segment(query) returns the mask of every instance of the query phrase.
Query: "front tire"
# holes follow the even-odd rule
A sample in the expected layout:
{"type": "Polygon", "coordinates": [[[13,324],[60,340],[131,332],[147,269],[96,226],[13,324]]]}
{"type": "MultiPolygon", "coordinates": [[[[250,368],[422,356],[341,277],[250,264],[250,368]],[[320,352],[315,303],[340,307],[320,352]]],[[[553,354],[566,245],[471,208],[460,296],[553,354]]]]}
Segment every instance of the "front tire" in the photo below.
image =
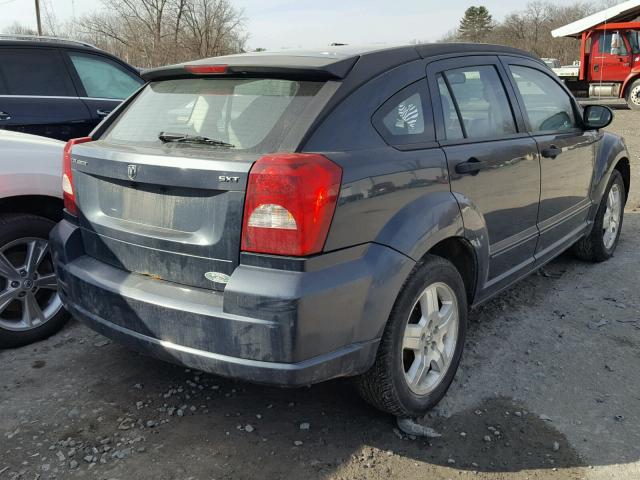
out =
{"type": "Polygon", "coordinates": [[[429,255],[421,262],[408,279],[397,299],[383,334],[375,362],[372,368],[357,379],[359,392],[365,400],[380,410],[402,417],[422,416],[440,401],[450,386],[458,367],[462,353],[466,331],[467,305],[465,286],[459,273],[451,263],[443,258],[429,255]]]}
{"type": "Polygon", "coordinates": [[[640,79],[636,79],[628,88],[625,97],[625,99],[630,109],[635,110],[640,110],[640,79]]]}
{"type": "Polygon", "coordinates": [[[64,324],[68,316],[57,293],[57,282],[53,269],[48,242],[49,232],[55,224],[51,220],[33,215],[12,214],[0,216],[0,349],[21,346],[46,338],[59,330],[64,324]]]}
{"type": "Polygon", "coordinates": [[[579,258],[587,261],[600,262],[607,260],[612,257],[619,241],[624,215],[624,207],[626,199],[626,194],[624,182],[619,171],[614,169],[597,211],[592,231],[576,243],[573,248],[573,253],[579,258]]]}

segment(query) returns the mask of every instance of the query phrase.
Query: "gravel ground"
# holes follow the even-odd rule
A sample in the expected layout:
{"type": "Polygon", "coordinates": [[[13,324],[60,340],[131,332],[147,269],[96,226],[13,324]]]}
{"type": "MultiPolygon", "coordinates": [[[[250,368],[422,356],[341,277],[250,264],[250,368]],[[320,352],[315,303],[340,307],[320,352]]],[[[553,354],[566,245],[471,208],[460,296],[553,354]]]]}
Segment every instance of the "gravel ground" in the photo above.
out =
{"type": "MultiPolygon", "coordinates": [[[[0,479],[77,478],[114,479],[242,479],[265,478],[348,479],[428,478],[535,479],[640,479],[640,298],[637,284],[640,259],[640,197],[638,189],[631,195],[617,256],[605,264],[589,265],[565,255],[472,313],[466,352],[459,372],[445,400],[422,421],[442,436],[437,438],[414,438],[401,433],[392,419],[363,404],[346,381],[335,381],[305,389],[289,390],[246,384],[195,372],[138,355],[108,341],[73,320],[59,335],[30,347],[0,352],[0,479]]],[[[624,134],[632,153],[634,182],[638,185],[640,134],[636,126],[640,114],[620,109],[611,130],[624,134]]]]}

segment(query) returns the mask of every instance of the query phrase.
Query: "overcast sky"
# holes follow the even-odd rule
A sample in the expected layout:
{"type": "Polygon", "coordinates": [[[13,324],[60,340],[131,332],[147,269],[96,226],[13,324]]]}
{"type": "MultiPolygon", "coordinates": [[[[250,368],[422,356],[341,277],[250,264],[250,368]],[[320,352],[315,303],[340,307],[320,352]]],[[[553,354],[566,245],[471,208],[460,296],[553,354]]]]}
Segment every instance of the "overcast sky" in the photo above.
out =
{"type": "MultiPolygon", "coordinates": [[[[507,2],[503,0],[480,0],[473,2],[458,0],[286,0],[230,0],[238,7],[243,9],[247,20],[247,29],[250,34],[248,46],[253,49],[259,47],[275,50],[286,48],[303,48],[328,45],[333,42],[356,44],[385,43],[406,43],[413,40],[428,41],[436,40],[455,27],[466,8],[474,4],[484,4],[497,20],[507,13],[525,6],[526,0],[507,2]]],[[[35,17],[34,0],[0,0],[0,31],[15,22],[35,27],[35,17]]],[[[40,0],[47,1],[54,6],[58,20],[64,20],[103,8],[102,0],[40,0]]],[[[553,0],[558,4],[572,4],[576,0],[553,0]]]]}

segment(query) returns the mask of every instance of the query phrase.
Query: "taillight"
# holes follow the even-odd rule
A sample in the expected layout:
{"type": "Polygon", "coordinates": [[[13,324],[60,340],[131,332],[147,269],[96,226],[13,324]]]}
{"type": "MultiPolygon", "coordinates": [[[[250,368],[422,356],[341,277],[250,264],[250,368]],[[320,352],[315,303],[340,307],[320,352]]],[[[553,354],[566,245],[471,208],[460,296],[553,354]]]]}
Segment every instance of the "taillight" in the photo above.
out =
{"type": "Polygon", "coordinates": [[[332,219],[339,193],[342,171],[340,167],[322,155],[302,153],[286,153],[263,156],[253,166],[249,175],[245,203],[242,236],[242,250],[251,252],[298,256],[304,256],[320,252],[324,245],[332,219]]]}
{"type": "Polygon", "coordinates": [[[63,168],[62,183],[64,208],[72,215],[77,215],[77,209],[73,184],[73,177],[71,165],[71,151],[73,146],[77,144],[93,141],[91,137],[83,137],[69,140],[66,144],[63,151],[63,168]]]}

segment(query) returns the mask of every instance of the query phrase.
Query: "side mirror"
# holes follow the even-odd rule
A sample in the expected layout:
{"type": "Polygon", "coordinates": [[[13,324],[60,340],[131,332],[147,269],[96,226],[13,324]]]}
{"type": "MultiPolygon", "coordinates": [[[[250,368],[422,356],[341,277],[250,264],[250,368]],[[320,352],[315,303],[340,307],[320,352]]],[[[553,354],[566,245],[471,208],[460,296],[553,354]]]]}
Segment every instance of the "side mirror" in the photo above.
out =
{"type": "Polygon", "coordinates": [[[613,118],[613,111],[608,107],[600,105],[589,105],[584,108],[583,119],[584,126],[588,129],[599,129],[604,128],[612,122],[613,118]]]}

